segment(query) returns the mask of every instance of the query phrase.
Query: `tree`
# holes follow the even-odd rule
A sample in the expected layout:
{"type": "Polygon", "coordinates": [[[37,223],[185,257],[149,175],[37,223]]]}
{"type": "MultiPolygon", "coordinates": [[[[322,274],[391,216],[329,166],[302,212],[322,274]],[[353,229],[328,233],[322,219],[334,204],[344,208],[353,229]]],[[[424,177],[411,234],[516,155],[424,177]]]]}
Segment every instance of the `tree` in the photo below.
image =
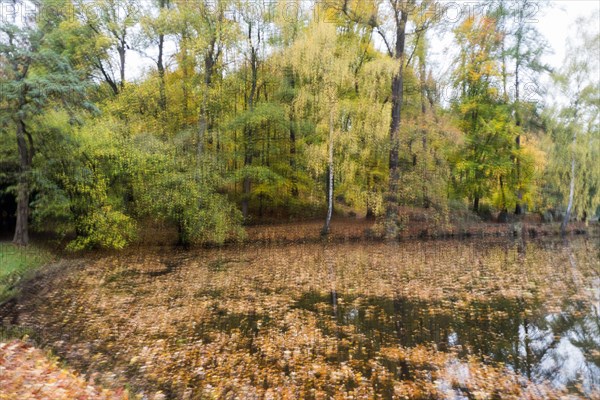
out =
{"type": "MultiPolygon", "coordinates": [[[[262,81],[260,75],[265,55],[273,33],[269,26],[271,22],[267,17],[274,7],[274,3],[264,1],[253,3],[236,2],[236,11],[239,15],[240,21],[240,28],[243,33],[243,41],[240,46],[242,57],[240,70],[243,74],[243,84],[242,88],[243,94],[243,109],[248,121],[254,120],[251,115],[258,111],[257,106],[260,100],[261,89],[266,98],[267,94],[266,82],[262,81]]],[[[249,216],[249,205],[252,189],[252,178],[253,164],[256,151],[256,137],[258,133],[253,124],[248,124],[243,127],[243,167],[245,171],[243,181],[242,210],[243,216],[247,220],[249,216]]]]}
{"type": "Polygon", "coordinates": [[[340,46],[334,26],[325,22],[320,22],[314,27],[310,27],[303,38],[297,41],[291,49],[291,54],[293,58],[292,65],[299,76],[304,82],[304,92],[300,95],[307,105],[312,103],[317,129],[323,129],[327,134],[327,144],[326,157],[327,171],[326,175],[327,185],[327,213],[322,231],[324,235],[329,234],[334,205],[334,166],[335,140],[339,117],[339,99],[344,91],[344,86],[351,87],[349,53],[340,46]]]}
{"type": "Polygon", "coordinates": [[[419,40],[420,35],[424,33],[431,23],[433,19],[423,17],[433,2],[412,0],[406,1],[389,0],[388,2],[377,2],[375,6],[376,14],[372,14],[368,22],[375,30],[382,40],[388,55],[397,62],[397,69],[392,77],[391,88],[391,118],[389,132],[389,172],[388,189],[386,197],[385,234],[389,239],[396,236],[400,227],[398,217],[398,194],[400,182],[400,134],[405,97],[404,86],[405,70],[411,59],[406,54],[407,35],[409,27],[409,23],[413,23],[414,27],[412,34],[416,36],[415,43],[419,40]],[[385,28],[392,26],[389,30],[385,28]]]}
{"type": "Polygon", "coordinates": [[[124,125],[112,118],[103,119],[83,114],[75,116],[77,123],[67,112],[53,110],[35,119],[31,129],[35,132],[44,133],[39,142],[40,151],[35,161],[34,180],[36,195],[33,202],[34,208],[33,216],[37,226],[45,226],[51,221],[59,234],[75,233],[75,237],[67,246],[72,250],[99,248],[122,249],[134,239],[136,230],[136,222],[127,212],[127,197],[130,192],[127,175],[131,172],[130,153],[123,135],[117,135],[124,131],[124,125]]]}
{"type": "Polygon", "coordinates": [[[282,68],[282,75],[281,79],[282,85],[278,94],[279,100],[284,108],[287,110],[287,117],[289,121],[289,163],[291,183],[290,192],[295,201],[299,197],[298,178],[298,136],[300,132],[300,124],[296,117],[294,103],[298,95],[299,77],[297,73],[286,56],[285,49],[290,48],[300,36],[305,24],[308,24],[309,20],[307,16],[303,13],[298,3],[289,7],[290,3],[280,1],[277,5],[275,17],[274,21],[278,29],[277,33],[273,38],[274,44],[281,50],[281,57],[275,58],[275,65],[282,68]]]}
{"type": "Polygon", "coordinates": [[[600,50],[598,46],[600,35],[598,31],[589,31],[590,22],[598,19],[598,14],[591,16],[589,20],[581,19],[577,24],[578,42],[570,41],[563,68],[554,76],[557,87],[569,103],[560,107],[557,113],[554,134],[555,145],[552,159],[552,168],[559,177],[558,185],[561,189],[566,187],[564,180],[568,177],[568,194],[561,190],[563,197],[567,199],[566,209],[561,226],[561,231],[564,235],[573,211],[580,217],[594,213],[600,202],[600,174],[598,170],[598,162],[600,135],[600,82],[596,79],[600,73],[600,50]],[[564,157],[564,149],[568,149],[568,162],[564,157]]]}
{"type": "Polygon", "coordinates": [[[93,48],[88,47],[89,54],[87,55],[96,72],[100,74],[99,78],[105,81],[116,96],[124,88],[126,81],[126,69],[127,51],[132,49],[133,41],[132,32],[133,28],[140,20],[140,4],[134,0],[99,0],[91,4],[78,0],[75,8],[77,15],[84,27],[84,37],[92,38],[93,48]]]}
{"type": "Polygon", "coordinates": [[[185,246],[195,243],[209,242],[222,243],[227,239],[243,235],[240,228],[241,214],[225,196],[217,192],[218,176],[208,177],[204,176],[202,182],[198,182],[198,176],[184,157],[177,157],[179,149],[147,135],[140,135],[131,139],[128,149],[132,187],[132,194],[135,205],[135,214],[139,217],[148,217],[155,220],[169,222],[175,225],[178,235],[178,243],[185,246]]]}
{"type": "Polygon", "coordinates": [[[272,2],[156,0],[149,2],[102,0],[91,4],[77,0],[74,19],[60,13],[73,8],[55,4],[40,20],[1,25],[0,77],[4,92],[0,122],[3,163],[2,179],[20,200],[16,242],[27,242],[27,222],[61,221],[60,231],[76,233],[72,248],[125,247],[146,219],[156,219],[177,227],[180,244],[208,241],[220,242],[239,233],[237,204],[247,224],[253,219],[324,216],[323,233],[327,233],[335,210],[381,217],[381,232],[389,239],[397,236],[405,220],[400,207],[423,207],[428,221],[445,222],[450,200],[467,199],[475,211],[491,205],[508,217],[509,208],[517,212],[543,204],[557,209],[563,201],[568,213],[582,219],[594,211],[598,195],[596,98],[589,77],[596,73],[577,46],[555,83],[574,102],[559,106],[545,122],[540,116],[543,108],[527,101],[527,76],[539,77],[544,68],[539,61],[544,49],[528,19],[533,9],[531,0],[496,1],[464,19],[453,31],[458,55],[450,78],[456,95],[448,104],[440,98],[440,84],[446,77],[436,76],[428,51],[433,26],[446,33],[450,28],[437,20],[437,3],[430,0],[326,0],[307,8],[306,3],[272,2]],[[151,60],[150,68],[138,70],[129,62],[131,49],[151,60]],[[99,113],[89,114],[79,108],[90,108],[85,99],[92,99],[99,113]],[[537,201],[540,176],[544,176],[543,196],[537,201]]]}
{"type": "Polygon", "coordinates": [[[204,35],[206,41],[202,57],[203,70],[204,76],[203,82],[201,110],[199,120],[198,154],[202,156],[202,148],[206,132],[211,130],[213,122],[208,103],[215,75],[223,52],[231,39],[233,24],[224,16],[229,3],[223,1],[219,1],[213,5],[214,9],[207,4],[203,4],[201,11],[204,35]]]}
{"type": "Polygon", "coordinates": [[[29,241],[30,192],[32,164],[36,150],[34,136],[29,126],[33,119],[43,114],[51,102],[57,101],[57,107],[61,104],[72,104],[84,99],[85,85],[80,76],[71,66],[69,61],[56,46],[60,32],[59,25],[67,16],[56,13],[43,13],[37,22],[33,19],[17,25],[15,21],[0,25],[0,62],[4,72],[0,78],[5,95],[3,108],[0,117],[4,122],[15,130],[19,159],[19,171],[17,179],[17,222],[13,242],[18,245],[27,245],[29,241]]]}
{"type": "Polygon", "coordinates": [[[401,188],[399,192],[399,201],[405,205],[421,207],[435,211],[435,218],[437,222],[442,223],[447,219],[449,166],[448,157],[456,148],[459,141],[453,140],[456,136],[456,129],[453,125],[450,117],[441,106],[439,102],[437,89],[438,83],[429,68],[428,37],[422,36],[415,45],[412,58],[412,64],[408,65],[405,78],[407,88],[403,140],[407,145],[405,156],[400,158],[406,167],[401,179],[401,188]]]}
{"type": "Polygon", "coordinates": [[[213,91],[215,82],[223,68],[222,58],[226,50],[233,45],[238,34],[237,29],[237,23],[225,13],[234,10],[234,2],[230,0],[222,0],[214,1],[205,0],[197,2],[176,1],[176,11],[172,21],[174,31],[179,32],[181,36],[180,40],[182,56],[180,68],[182,68],[187,79],[188,64],[198,67],[200,82],[194,82],[200,101],[197,122],[197,161],[200,163],[205,154],[204,148],[208,133],[211,133],[215,117],[211,112],[214,95],[213,91]]]}
{"type": "Polygon", "coordinates": [[[170,32],[169,15],[171,4],[170,0],[158,0],[155,4],[157,10],[150,9],[146,11],[145,15],[141,19],[142,26],[145,38],[148,40],[147,47],[151,44],[156,45],[158,52],[155,60],[159,81],[159,106],[164,118],[167,110],[167,104],[165,74],[166,70],[165,59],[165,42],[170,32]]]}
{"type": "Polygon", "coordinates": [[[460,117],[460,126],[466,137],[465,147],[461,150],[455,162],[455,167],[458,174],[458,187],[472,202],[474,211],[479,211],[480,199],[491,194],[493,186],[498,181],[503,192],[504,183],[503,179],[510,170],[510,159],[512,152],[512,136],[515,130],[510,121],[506,106],[502,104],[496,83],[500,75],[498,64],[500,37],[496,29],[497,20],[489,16],[478,17],[470,16],[456,29],[456,37],[460,48],[454,78],[455,88],[460,94],[454,105],[456,112],[460,117]]]}
{"type": "MultiPolygon", "coordinates": [[[[550,69],[541,62],[541,57],[547,49],[547,45],[531,20],[545,3],[539,1],[521,0],[508,2],[510,3],[501,2],[497,10],[499,23],[504,33],[502,40],[503,52],[503,61],[512,60],[514,64],[513,116],[516,127],[514,166],[516,196],[515,214],[520,215],[523,211],[522,203],[526,185],[522,176],[522,137],[524,133],[524,119],[527,115],[523,102],[530,100],[522,97],[524,83],[530,87],[533,82],[523,82],[524,75],[530,80],[535,80],[543,72],[550,69]]],[[[506,88],[507,72],[505,64],[503,64],[503,76],[505,92],[506,88]]]]}

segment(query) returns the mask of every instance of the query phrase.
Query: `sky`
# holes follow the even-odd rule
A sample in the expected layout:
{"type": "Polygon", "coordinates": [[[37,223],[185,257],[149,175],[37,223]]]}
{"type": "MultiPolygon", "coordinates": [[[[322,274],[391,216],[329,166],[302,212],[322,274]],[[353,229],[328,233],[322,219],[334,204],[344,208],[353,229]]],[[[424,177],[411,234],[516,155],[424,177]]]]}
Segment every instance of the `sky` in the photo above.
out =
{"type": "MultiPolygon", "coordinates": [[[[538,25],[538,29],[545,37],[553,52],[544,56],[544,61],[554,69],[558,69],[563,65],[567,48],[567,38],[576,39],[576,22],[581,17],[588,17],[596,14],[594,32],[600,31],[600,0],[581,0],[577,1],[569,0],[561,0],[559,1],[554,1],[541,17],[538,25]]],[[[544,96],[543,101],[549,105],[559,105],[571,102],[551,90],[544,96]]],[[[597,59],[600,58],[600,43],[596,43],[594,54],[596,54],[597,59]]],[[[548,85],[550,81],[549,75],[542,77],[542,85],[548,85]]],[[[600,81],[600,76],[596,76],[595,79],[600,81]]]]}
{"type": "MultiPolygon", "coordinates": [[[[561,67],[564,58],[566,47],[565,39],[574,33],[574,28],[577,18],[582,17],[587,17],[600,10],[600,0],[561,0],[552,2],[549,8],[543,11],[538,24],[538,29],[544,36],[554,51],[554,54],[546,55],[546,62],[555,67],[561,67]]],[[[596,30],[600,29],[600,20],[596,20],[596,30]]]]}

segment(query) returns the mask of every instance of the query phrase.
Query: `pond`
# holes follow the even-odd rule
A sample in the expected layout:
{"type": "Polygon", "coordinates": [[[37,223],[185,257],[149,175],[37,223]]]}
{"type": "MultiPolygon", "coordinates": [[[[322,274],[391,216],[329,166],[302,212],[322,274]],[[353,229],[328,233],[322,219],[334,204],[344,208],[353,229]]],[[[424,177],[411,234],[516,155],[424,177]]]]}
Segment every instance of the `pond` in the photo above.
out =
{"type": "Polygon", "coordinates": [[[271,246],[261,245],[188,251],[159,248],[142,248],[115,255],[100,255],[83,260],[65,260],[57,270],[43,279],[19,305],[18,324],[38,332],[36,339],[52,349],[74,367],[107,385],[129,384],[135,392],[150,396],[158,392],[168,398],[372,398],[521,398],[596,397],[600,395],[600,248],[597,238],[580,238],[567,242],[556,239],[529,241],[489,240],[382,243],[320,243],[271,246]]]}

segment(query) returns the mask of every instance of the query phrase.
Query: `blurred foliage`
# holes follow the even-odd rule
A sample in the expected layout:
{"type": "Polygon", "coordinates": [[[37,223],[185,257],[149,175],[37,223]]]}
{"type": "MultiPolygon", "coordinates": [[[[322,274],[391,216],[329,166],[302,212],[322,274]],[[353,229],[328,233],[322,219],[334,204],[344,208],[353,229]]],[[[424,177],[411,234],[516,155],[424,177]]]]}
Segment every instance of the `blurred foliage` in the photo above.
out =
{"type": "MultiPolygon", "coordinates": [[[[139,7],[133,2],[99,1],[96,11],[65,0],[64,6],[73,5],[74,18],[58,13],[40,23],[2,25],[1,83],[3,88],[0,145],[0,190],[14,196],[20,177],[30,183],[28,204],[35,227],[75,236],[69,248],[122,248],[136,239],[142,220],[162,221],[177,228],[180,243],[223,242],[243,235],[241,224],[272,217],[313,217],[325,209],[329,163],[334,171],[334,195],[336,211],[377,217],[383,215],[389,176],[391,85],[399,61],[377,48],[375,37],[385,37],[385,26],[374,20],[375,3],[353,4],[352,11],[332,1],[314,5],[331,23],[314,20],[310,9],[299,8],[283,18],[281,4],[272,3],[263,11],[233,1],[221,0],[213,4],[160,1],[139,7]],[[34,155],[31,166],[20,166],[14,132],[22,121],[34,155]],[[154,64],[134,75],[129,53],[153,48],[163,51],[146,55],[154,64]],[[250,210],[244,222],[238,210],[243,202],[250,210]],[[328,144],[334,147],[333,161],[329,161],[328,144]]],[[[425,30],[408,36],[400,137],[400,185],[395,197],[402,206],[432,209],[440,226],[449,222],[450,203],[463,202],[491,207],[490,213],[510,210],[523,203],[529,211],[563,210],[568,200],[570,154],[577,160],[574,213],[577,218],[592,217],[598,205],[598,117],[593,88],[580,93],[566,91],[569,78],[586,71],[579,59],[591,59],[594,46],[583,46],[568,70],[556,75],[555,86],[590,111],[575,117],[575,104],[553,112],[512,93],[524,84],[516,81],[516,66],[536,76],[547,70],[539,61],[546,47],[534,41],[535,27],[523,27],[519,18],[528,1],[524,0],[508,10],[501,1],[479,14],[466,17],[452,30],[458,51],[448,76],[455,95],[449,102],[444,91],[445,78],[434,76],[428,53],[430,33],[425,30]]],[[[433,23],[420,14],[411,14],[412,21],[429,30],[433,23]]]]}

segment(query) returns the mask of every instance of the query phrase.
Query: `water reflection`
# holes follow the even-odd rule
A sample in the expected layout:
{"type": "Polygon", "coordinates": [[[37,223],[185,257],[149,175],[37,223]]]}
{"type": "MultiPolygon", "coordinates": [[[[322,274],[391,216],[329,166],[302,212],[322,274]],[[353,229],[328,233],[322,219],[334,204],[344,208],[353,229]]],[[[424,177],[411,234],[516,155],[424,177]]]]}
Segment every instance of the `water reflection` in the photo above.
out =
{"type": "MultiPolygon", "coordinates": [[[[238,398],[262,397],[268,389],[288,390],[289,398],[330,397],[397,398],[419,390],[423,398],[466,398],[473,394],[469,390],[486,389],[491,398],[503,398],[527,384],[504,371],[502,365],[536,382],[547,381],[591,397],[600,392],[600,282],[597,240],[581,239],[570,244],[554,240],[518,241],[446,241],[387,243],[308,244],[230,248],[172,253],[160,252],[129,256],[121,254],[102,258],[67,275],[47,278],[47,288],[19,304],[18,323],[42,333],[40,341],[83,371],[114,371],[143,390],[161,390],[171,398],[181,398],[189,388],[197,398],[221,398],[218,390],[228,390],[238,398]],[[481,368],[486,362],[495,368],[481,368]]],[[[532,398],[549,397],[540,384],[532,398]]]]}
{"type": "MultiPolygon", "coordinates": [[[[537,382],[547,380],[557,386],[564,386],[575,392],[591,393],[600,389],[600,321],[597,307],[584,301],[567,302],[560,313],[551,313],[536,299],[513,299],[498,297],[485,302],[477,301],[466,303],[451,301],[428,302],[401,297],[393,299],[378,297],[361,298],[350,295],[337,294],[337,304],[331,306],[328,312],[323,305],[330,302],[333,295],[324,295],[317,292],[310,292],[303,295],[296,303],[297,307],[319,313],[325,318],[333,318],[338,326],[350,326],[365,339],[356,347],[360,349],[351,355],[355,358],[371,358],[380,348],[394,343],[410,347],[434,342],[439,350],[454,350],[460,355],[477,354],[483,359],[501,363],[537,382]]],[[[344,336],[344,329],[333,332],[330,324],[323,323],[321,327],[326,333],[344,336]]],[[[348,348],[341,348],[340,362],[350,357],[348,348]]],[[[392,369],[398,369],[397,365],[387,365],[392,369]]]]}

